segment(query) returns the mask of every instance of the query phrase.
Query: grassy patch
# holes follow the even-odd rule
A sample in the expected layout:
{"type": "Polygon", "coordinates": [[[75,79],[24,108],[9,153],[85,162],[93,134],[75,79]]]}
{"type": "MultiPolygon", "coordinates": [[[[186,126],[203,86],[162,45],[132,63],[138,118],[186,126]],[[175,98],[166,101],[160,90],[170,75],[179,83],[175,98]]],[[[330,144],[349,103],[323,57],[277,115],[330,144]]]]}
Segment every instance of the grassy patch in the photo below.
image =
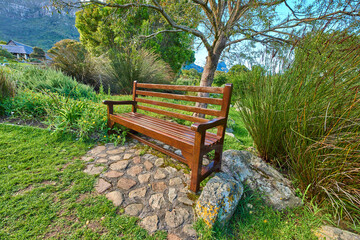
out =
{"type": "Polygon", "coordinates": [[[238,206],[234,215],[229,224],[222,226],[216,225],[213,229],[209,229],[203,221],[198,221],[195,225],[201,239],[299,239],[317,239],[311,230],[318,228],[327,217],[326,215],[320,215],[321,211],[314,206],[311,207],[303,206],[296,209],[282,212],[276,211],[264,204],[260,197],[255,194],[251,194],[250,191],[246,191],[238,206]]]}
{"type": "Polygon", "coordinates": [[[136,223],[138,219],[120,215],[121,209],[116,208],[103,196],[93,193],[95,177],[83,173],[84,163],[76,158],[84,154],[90,146],[89,144],[74,142],[69,139],[59,139],[52,135],[46,130],[28,127],[23,127],[0,124],[0,219],[0,239],[29,239],[33,238],[82,239],[163,239],[167,236],[162,231],[150,237],[144,229],[140,228],[136,223]]]}

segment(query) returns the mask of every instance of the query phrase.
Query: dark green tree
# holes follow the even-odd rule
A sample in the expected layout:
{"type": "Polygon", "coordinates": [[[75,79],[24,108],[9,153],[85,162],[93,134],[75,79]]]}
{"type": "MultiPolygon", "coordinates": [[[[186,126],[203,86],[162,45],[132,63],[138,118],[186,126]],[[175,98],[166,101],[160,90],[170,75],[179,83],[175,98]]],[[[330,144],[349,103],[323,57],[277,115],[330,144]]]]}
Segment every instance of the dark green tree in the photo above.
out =
{"type": "Polygon", "coordinates": [[[45,59],[45,52],[42,48],[36,47],[35,48],[34,46],[33,51],[30,55],[31,58],[34,58],[42,60],[45,59]]]}

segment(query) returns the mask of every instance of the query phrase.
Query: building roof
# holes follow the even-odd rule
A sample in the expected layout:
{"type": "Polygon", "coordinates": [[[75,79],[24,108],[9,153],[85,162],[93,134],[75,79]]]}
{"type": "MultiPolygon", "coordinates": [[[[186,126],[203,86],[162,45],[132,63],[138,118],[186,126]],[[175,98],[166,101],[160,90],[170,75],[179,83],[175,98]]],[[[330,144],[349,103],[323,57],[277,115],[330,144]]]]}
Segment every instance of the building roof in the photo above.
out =
{"type": "Polygon", "coordinates": [[[7,45],[0,45],[1,48],[5,49],[9,52],[15,54],[28,54],[24,48],[23,46],[7,45]]]}
{"type": "Polygon", "coordinates": [[[19,42],[13,41],[15,40],[10,40],[7,44],[7,46],[16,46],[23,47],[23,48],[25,52],[23,53],[30,54],[33,52],[33,47],[23,44],[19,42]]]}

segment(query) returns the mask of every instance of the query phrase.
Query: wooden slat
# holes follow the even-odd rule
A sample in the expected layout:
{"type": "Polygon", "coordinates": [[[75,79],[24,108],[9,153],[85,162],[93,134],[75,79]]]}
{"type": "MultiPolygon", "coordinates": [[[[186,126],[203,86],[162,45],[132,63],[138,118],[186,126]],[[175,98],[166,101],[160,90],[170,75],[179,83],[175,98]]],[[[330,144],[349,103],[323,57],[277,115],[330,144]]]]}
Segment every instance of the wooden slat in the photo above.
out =
{"type": "Polygon", "coordinates": [[[182,100],[194,102],[204,103],[217,105],[221,105],[223,104],[223,100],[219,98],[198,97],[197,96],[181,95],[177,94],[163,93],[158,92],[146,91],[136,90],[136,94],[138,95],[147,96],[157,97],[171,99],[182,100]]]}
{"type": "Polygon", "coordinates": [[[145,144],[146,144],[151,147],[169,156],[186,164],[188,164],[187,160],[184,158],[174,153],[159,146],[136,135],[131,133],[127,133],[129,136],[145,144]]]}
{"type": "Polygon", "coordinates": [[[157,89],[174,90],[185,91],[198,92],[217,93],[223,93],[223,88],[219,87],[208,87],[194,86],[174,85],[154,84],[138,83],[137,86],[139,88],[157,89]]]}
{"type": "Polygon", "coordinates": [[[171,117],[177,118],[193,122],[207,122],[208,120],[209,119],[200,118],[187,115],[163,110],[155,108],[138,105],[137,108],[142,110],[147,111],[153,112],[159,114],[165,115],[171,117]]]}
{"type": "MultiPolygon", "coordinates": [[[[178,138],[183,139],[189,142],[189,143],[193,143],[195,136],[195,132],[190,129],[191,128],[186,127],[185,129],[183,128],[178,128],[179,124],[174,123],[159,119],[146,116],[147,115],[142,115],[141,118],[137,118],[137,116],[133,115],[134,116],[127,114],[123,114],[119,116],[123,116],[131,118],[132,118],[131,122],[132,121],[136,122],[138,124],[150,127],[150,128],[154,128],[158,131],[161,132],[165,132],[178,138]]],[[[210,145],[218,141],[219,140],[215,134],[207,133],[207,136],[205,140],[206,141],[206,145],[210,145]]],[[[184,125],[179,125],[182,126],[184,125]]]]}
{"type": "Polygon", "coordinates": [[[210,109],[203,108],[191,106],[177,104],[165,102],[157,101],[148,99],[140,98],[136,98],[136,101],[148,104],[176,109],[181,110],[198,113],[215,116],[219,117],[223,115],[221,111],[210,109]]]}

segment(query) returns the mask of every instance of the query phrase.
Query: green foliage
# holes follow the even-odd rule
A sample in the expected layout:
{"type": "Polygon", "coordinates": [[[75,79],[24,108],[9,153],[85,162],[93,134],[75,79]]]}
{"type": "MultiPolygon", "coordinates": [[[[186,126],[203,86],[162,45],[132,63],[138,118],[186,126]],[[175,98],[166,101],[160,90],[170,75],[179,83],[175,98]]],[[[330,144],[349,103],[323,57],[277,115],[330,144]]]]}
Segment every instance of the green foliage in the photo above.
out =
{"type": "Polygon", "coordinates": [[[0,123],[0,219],[0,239],[33,239],[37,238],[82,239],[166,239],[166,233],[158,232],[151,236],[137,224],[137,218],[119,214],[123,210],[113,206],[111,202],[103,196],[93,194],[95,181],[95,177],[84,173],[85,164],[77,159],[86,153],[91,145],[73,141],[68,138],[57,138],[46,130],[29,127],[4,125],[0,123]]]}
{"type": "Polygon", "coordinates": [[[160,59],[158,55],[150,51],[143,49],[137,49],[129,47],[123,50],[112,50],[110,53],[110,66],[107,72],[107,77],[110,79],[109,82],[113,82],[115,87],[122,93],[131,93],[133,84],[134,81],[150,83],[169,83],[172,79],[172,72],[170,67],[164,61],[160,59]]]}
{"type": "Polygon", "coordinates": [[[48,91],[73,98],[74,99],[80,99],[84,98],[91,99],[96,99],[97,97],[92,87],[82,84],[76,82],[76,81],[60,72],[50,68],[42,68],[34,66],[23,66],[15,65],[10,68],[10,71],[7,75],[9,78],[17,81],[19,86],[25,89],[30,89],[37,92],[42,91],[48,91]]]}
{"type": "Polygon", "coordinates": [[[189,85],[194,86],[199,85],[201,77],[201,73],[194,69],[190,69],[188,70],[182,69],[175,83],[177,85],[189,85]]]}
{"type": "Polygon", "coordinates": [[[14,59],[15,57],[9,52],[7,50],[0,47],[0,57],[10,59],[14,59]]]}
{"type": "Polygon", "coordinates": [[[8,97],[12,97],[15,95],[16,89],[14,82],[10,79],[9,79],[7,75],[2,68],[1,70],[0,68],[0,102],[4,99],[8,97]]]}
{"type": "Polygon", "coordinates": [[[30,55],[31,58],[41,59],[41,60],[45,59],[45,51],[42,49],[38,47],[35,47],[34,46],[33,51],[30,55]]]}
{"type": "MultiPolygon", "coordinates": [[[[80,41],[93,53],[98,54],[102,54],[110,49],[117,48],[123,48],[136,42],[136,46],[150,50],[160,55],[161,58],[170,65],[174,72],[179,71],[182,65],[186,62],[194,62],[194,53],[191,48],[193,37],[189,34],[184,32],[178,33],[165,33],[159,34],[152,38],[144,40],[140,35],[148,35],[154,32],[165,29],[163,20],[156,11],[145,8],[123,9],[102,8],[93,5],[85,7],[82,11],[78,11],[76,15],[76,26],[80,33],[80,41]]],[[[174,13],[180,14],[181,6],[177,6],[174,13]]],[[[193,8],[187,12],[194,14],[195,8],[193,8]]],[[[190,23],[196,27],[197,21],[195,20],[190,23]]]]}
{"type": "Polygon", "coordinates": [[[318,33],[304,39],[298,47],[296,51],[295,61],[284,74],[272,76],[252,74],[249,79],[253,91],[245,91],[245,97],[239,100],[240,113],[257,149],[262,157],[268,161],[272,161],[289,170],[295,179],[296,183],[303,192],[308,188],[308,197],[316,199],[318,203],[329,204],[334,215],[339,218],[356,221],[360,216],[360,177],[360,164],[359,160],[360,136],[359,79],[358,64],[360,60],[360,54],[358,46],[358,37],[342,33],[326,34],[318,33]]]}

